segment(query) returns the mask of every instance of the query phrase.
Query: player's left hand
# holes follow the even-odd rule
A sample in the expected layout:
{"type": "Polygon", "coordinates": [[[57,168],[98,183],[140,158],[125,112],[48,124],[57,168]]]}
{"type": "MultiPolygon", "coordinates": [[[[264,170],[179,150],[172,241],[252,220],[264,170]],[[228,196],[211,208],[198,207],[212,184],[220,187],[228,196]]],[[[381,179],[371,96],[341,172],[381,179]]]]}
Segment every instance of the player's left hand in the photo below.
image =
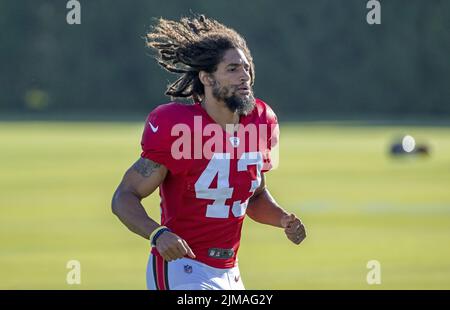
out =
{"type": "Polygon", "coordinates": [[[300,244],[306,237],[306,230],[299,218],[297,218],[295,214],[290,214],[282,217],[281,221],[281,225],[284,229],[286,235],[289,240],[296,244],[300,244]]]}

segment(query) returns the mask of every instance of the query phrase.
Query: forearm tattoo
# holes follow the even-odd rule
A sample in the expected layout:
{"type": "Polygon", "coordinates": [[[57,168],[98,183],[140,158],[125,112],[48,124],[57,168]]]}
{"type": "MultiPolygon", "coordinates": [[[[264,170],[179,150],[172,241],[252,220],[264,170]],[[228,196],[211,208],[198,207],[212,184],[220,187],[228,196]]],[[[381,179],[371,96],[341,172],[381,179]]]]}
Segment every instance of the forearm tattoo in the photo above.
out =
{"type": "Polygon", "coordinates": [[[148,177],[161,166],[161,165],[148,159],[142,158],[141,158],[133,164],[133,169],[143,176],[148,177]]]}

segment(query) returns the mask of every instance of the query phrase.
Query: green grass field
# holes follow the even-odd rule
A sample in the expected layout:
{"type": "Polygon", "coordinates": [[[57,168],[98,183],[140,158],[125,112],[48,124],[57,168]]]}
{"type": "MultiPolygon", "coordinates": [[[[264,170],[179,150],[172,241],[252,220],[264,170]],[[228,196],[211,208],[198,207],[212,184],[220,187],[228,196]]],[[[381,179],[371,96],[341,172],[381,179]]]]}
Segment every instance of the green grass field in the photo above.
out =
{"type": "MultiPolygon", "coordinates": [[[[247,218],[244,228],[239,260],[242,276],[247,289],[450,289],[450,127],[361,127],[306,124],[302,125],[284,124],[281,128],[281,167],[267,175],[268,186],[281,205],[301,216],[308,230],[308,238],[300,247],[290,244],[279,229],[257,224],[247,218]],[[386,154],[393,137],[406,132],[431,145],[431,156],[427,158],[390,159],[386,154]],[[367,285],[367,263],[377,259],[381,265],[382,285],[367,285]]],[[[128,231],[110,212],[111,196],[123,173],[139,157],[142,123],[88,123],[3,122],[0,128],[0,289],[144,289],[148,247],[147,242],[128,231]],[[73,259],[81,262],[81,285],[70,286],[66,282],[66,263],[73,259]]],[[[143,201],[151,216],[157,217],[159,212],[157,194],[143,201]]]]}

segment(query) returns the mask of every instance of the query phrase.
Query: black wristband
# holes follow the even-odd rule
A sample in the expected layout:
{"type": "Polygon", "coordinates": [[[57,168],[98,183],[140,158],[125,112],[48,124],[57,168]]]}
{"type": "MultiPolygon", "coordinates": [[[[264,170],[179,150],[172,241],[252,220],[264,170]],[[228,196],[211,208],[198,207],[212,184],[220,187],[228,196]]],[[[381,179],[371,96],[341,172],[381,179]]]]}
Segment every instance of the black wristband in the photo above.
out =
{"type": "Polygon", "coordinates": [[[159,238],[160,235],[165,232],[168,231],[170,232],[171,231],[170,229],[165,227],[165,228],[160,229],[153,237],[151,241],[151,245],[156,246],[156,242],[157,238],[159,238]]]}

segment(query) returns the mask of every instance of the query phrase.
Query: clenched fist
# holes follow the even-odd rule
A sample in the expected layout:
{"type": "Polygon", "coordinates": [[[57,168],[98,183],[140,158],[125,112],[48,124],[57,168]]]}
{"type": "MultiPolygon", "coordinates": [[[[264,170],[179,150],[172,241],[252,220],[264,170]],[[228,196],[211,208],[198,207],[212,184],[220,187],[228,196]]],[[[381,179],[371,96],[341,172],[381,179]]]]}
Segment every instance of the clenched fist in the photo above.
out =
{"type": "Polygon", "coordinates": [[[281,221],[281,225],[284,229],[286,235],[289,240],[296,244],[300,244],[306,237],[306,231],[304,226],[300,220],[301,219],[297,218],[295,214],[289,214],[291,215],[286,215],[282,217],[281,221]]]}
{"type": "Polygon", "coordinates": [[[163,232],[156,241],[156,247],[161,256],[168,262],[179,259],[187,255],[187,256],[191,258],[195,258],[195,255],[192,250],[184,239],[173,233],[168,231],[163,232]]]}

